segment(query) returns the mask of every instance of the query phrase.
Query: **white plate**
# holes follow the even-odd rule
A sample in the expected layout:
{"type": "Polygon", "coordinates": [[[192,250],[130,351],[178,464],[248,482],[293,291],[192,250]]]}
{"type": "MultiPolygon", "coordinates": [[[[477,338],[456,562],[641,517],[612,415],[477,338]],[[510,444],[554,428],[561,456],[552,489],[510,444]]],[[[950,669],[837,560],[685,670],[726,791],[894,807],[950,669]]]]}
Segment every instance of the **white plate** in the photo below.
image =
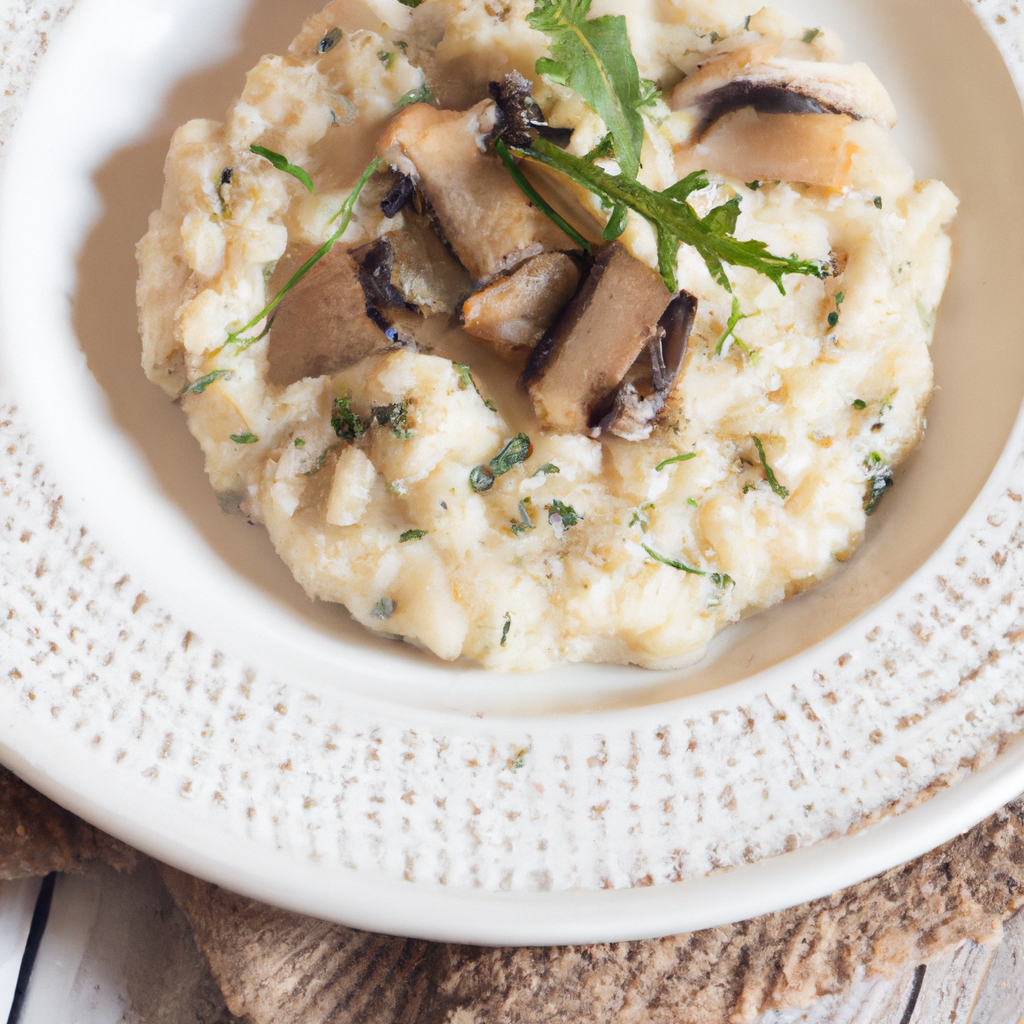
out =
{"type": "MultiPolygon", "coordinates": [[[[899,132],[920,176],[942,176],[961,197],[956,266],[934,346],[939,384],[927,439],[870,525],[866,546],[831,583],[726,632],[703,664],[682,674],[581,666],[515,680],[443,664],[360,632],[338,608],[308,604],[259,531],[219,514],[180,413],[138,371],[132,248],[160,194],[160,168],[171,128],[189,116],[220,116],[262,51],[281,52],[311,7],[292,1],[80,0],[54,39],[9,147],[0,203],[0,303],[3,386],[19,408],[5,423],[4,652],[0,754],[27,778],[80,813],[163,859],[257,897],[362,927],[441,939],[494,943],[606,941],[674,932],[735,920],[821,895],[926,851],[1024,790],[1024,756],[1015,748],[929,802],[850,836],[846,833],[982,766],[1018,728],[1024,701],[1019,539],[1024,472],[1020,464],[1024,329],[1014,309],[1024,260],[1024,117],[1010,77],[984,30],[960,0],[807,0],[783,4],[809,23],[834,26],[890,88],[903,119],[899,132]],[[31,444],[46,467],[33,476],[31,444]]],[[[1000,29],[1009,51],[1015,25],[1000,29]]]]}

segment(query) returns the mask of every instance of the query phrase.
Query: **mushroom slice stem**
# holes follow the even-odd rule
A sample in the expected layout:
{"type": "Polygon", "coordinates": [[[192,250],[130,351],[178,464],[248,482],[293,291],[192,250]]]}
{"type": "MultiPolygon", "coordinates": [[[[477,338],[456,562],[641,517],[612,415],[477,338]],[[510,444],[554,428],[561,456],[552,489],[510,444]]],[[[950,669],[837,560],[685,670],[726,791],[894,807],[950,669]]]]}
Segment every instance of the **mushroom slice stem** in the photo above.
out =
{"type": "Polygon", "coordinates": [[[544,253],[522,263],[509,275],[501,277],[473,293],[462,306],[464,328],[468,334],[487,343],[503,358],[513,358],[531,352],[575,293],[580,283],[580,272],[575,260],[564,253],[544,253]]]}
{"type": "Polygon", "coordinates": [[[860,63],[847,65],[776,57],[777,43],[760,42],[709,61],[675,88],[670,103],[673,110],[692,110],[695,116],[691,141],[702,138],[721,117],[745,107],[751,107],[760,112],[780,114],[821,113],[844,114],[857,120],[872,119],[884,128],[891,128],[896,122],[895,108],[885,89],[867,66],[860,63]]]}
{"type": "Polygon", "coordinates": [[[849,183],[856,146],[846,131],[853,121],[847,116],[830,114],[765,113],[746,108],[721,117],[699,143],[680,148],[675,154],[675,172],[680,179],[693,170],[709,169],[733,181],[788,181],[840,189],[849,183]]]}
{"type": "MultiPolygon", "coordinates": [[[[370,356],[387,350],[395,344],[365,315],[365,301],[359,266],[346,249],[337,245],[321,259],[283,299],[274,315],[268,343],[268,378],[273,385],[287,386],[301,379],[335,373],[370,356]]],[[[286,282],[292,261],[283,260],[270,283],[270,292],[275,293],[275,282],[286,282]]]]}
{"type": "Polygon", "coordinates": [[[574,248],[572,241],[525,197],[508,174],[497,155],[487,152],[484,141],[495,123],[496,107],[489,99],[464,112],[438,110],[428,104],[413,104],[403,110],[391,123],[377,145],[377,153],[399,173],[409,176],[425,193],[453,251],[476,281],[487,281],[531,257],[547,251],[564,251],[574,248]]]}
{"type": "Polygon", "coordinates": [[[594,435],[606,430],[626,440],[634,441],[646,439],[652,431],[656,418],[663,408],[680,375],[697,311],[698,299],[684,290],[669,304],[659,324],[659,334],[640,355],[612,398],[611,408],[600,420],[594,435]]]}
{"type": "Polygon", "coordinates": [[[610,394],[618,387],[641,351],[660,333],[659,323],[672,297],[659,275],[617,242],[602,250],[584,284],[555,325],[535,348],[519,383],[528,391],[539,420],[549,429],[567,433],[589,434],[595,422],[595,415],[610,394]]]}

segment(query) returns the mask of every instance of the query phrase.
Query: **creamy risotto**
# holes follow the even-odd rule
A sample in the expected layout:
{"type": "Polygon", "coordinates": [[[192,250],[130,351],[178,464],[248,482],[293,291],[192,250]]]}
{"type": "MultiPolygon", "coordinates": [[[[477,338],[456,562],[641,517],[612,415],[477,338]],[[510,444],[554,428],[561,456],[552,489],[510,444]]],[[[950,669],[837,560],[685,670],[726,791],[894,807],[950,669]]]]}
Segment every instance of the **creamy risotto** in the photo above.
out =
{"type": "Polygon", "coordinates": [[[223,123],[195,120],[177,130],[168,155],[164,199],[139,247],[139,302],[145,371],[181,403],[222,506],[266,525],[276,549],[311,597],[343,603],[368,629],[414,643],[447,660],[466,656],[498,670],[538,670],[560,661],[617,662],[664,669],[696,659],[719,628],[822,581],[852,554],[897,465],[918,443],[933,382],[928,348],[949,265],[954,196],[938,181],[919,182],[890,139],[897,113],[883,87],[865,65],[845,63],[834,33],[732,0],[592,0],[337,0],[308,21],[286,55],[262,58],[223,123]]]}

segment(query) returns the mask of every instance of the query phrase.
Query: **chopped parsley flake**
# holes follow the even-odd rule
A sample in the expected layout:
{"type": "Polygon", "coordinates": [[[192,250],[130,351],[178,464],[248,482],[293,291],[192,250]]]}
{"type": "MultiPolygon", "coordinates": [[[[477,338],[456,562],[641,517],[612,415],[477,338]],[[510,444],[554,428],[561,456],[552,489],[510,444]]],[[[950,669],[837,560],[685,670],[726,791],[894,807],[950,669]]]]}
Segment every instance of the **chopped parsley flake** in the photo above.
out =
{"type": "Polygon", "coordinates": [[[719,587],[734,585],[734,580],[726,574],[701,570],[659,554],[646,545],[641,545],[644,551],[654,560],[671,568],[690,574],[706,578],[719,587]]]}
{"type": "Polygon", "coordinates": [[[302,438],[295,438],[293,443],[296,448],[302,448],[306,446],[306,441],[302,438]]]}
{"type": "Polygon", "coordinates": [[[409,440],[413,435],[413,431],[409,429],[407,423],[408,415],[407,402],[403,402],[382,406],[372,407],[371,417],[378,425],[390,427],[393,436],[402,440],[409,440]]]}
{"type": "MultiPolygon", "coordinates": [[[[510,631],[512,618],[510,612],[507,612],[505,616],[500,643],[500,647],[505,647],[508,637],[510,631]]],[[[517,767],[522,767],[522,754],[520,754],[517,759],[519,763],[517,767]]]]}
{"type": "Polygon", "coordinates": [[[350,403],[351,396],[335,398],[334,411],[331,418],[331,424],[337,436],[343,440],[350,441],[359,439],[363,437],[366,429],[359,417],[352,411],[350,403]]]}
{"type": "Polygon", "coordinates": [[[268,160],[274,167],[295,178],[312,194],[315,192],[314,185],[309,175],[303,168],[291,163],[281,154],[257,145],[250,145],[251,152],[268,160]]]}
{"type": "Polygon", "coordinates": [[[751,182],[745,183],[747,188],[753,191],[759,190],[762,186],[761,182],[757,180],[751,182]]]}
{"type": "Polygon", "coordinates": [[[334,27],[321,39],[317,50],[321,54],[325,53],[333,49],[342,38],[342,33],[339,28],[334,27]]]}
{"type": "MultiPolygon", "coordinates": [[[[418,103],[431,103],[435,102],[436,98],[429,86],[424,82],[421,86],[408,92],[402,97],[398,101],[395,105],[395,110],[400,110],[407,106],[418,103]]],[[[400,0],[400,2],[405,2],[405,0],[400,0]]]]}
{"type": "Polygon", "coordinates": [[[830,329],[834,329],[838,324],[840,318],[838,311],[833,311],[828,314],[827,322],[830,329]]]}
{"type": "Polygon", "coordinates": [[[546,505],[545,510],[549,512],[548,520],[553,525],[558,524],[567,529],[584,520],[585,516],[576,512],[573,507],[566,504],[555,498],[550,505],[546,505]]]}
{"type": "Polygon", "coordinates": [[[412,8],[416,8],[422,4],[425,0],[399,0],[400,3],[407,7],[412,8]]]}
{"type": "Polygon", "coordinates": [[[873,202],[876,208],[880,210],[883,208],[883,200],[881,196],[875,196],[873,202]]]}
{"type": "Polygon", "coordinates": [[[530,517],[527,506],[531,501],[529,497],[519,502],[520,522],[514,522],[511,526],[511,531],[517,537],[523,537],[527,531],[533,530],[535,526],[530,517]]]}
{"type": "Polygon", "coordinates": [[[876,509],[879,502],[885,493],[892,487],[894,482],[891,470],[883,456],[877,451],[871,453],[865,460],[865,468],[868,479],[868,486],[865,496],[863,508],[867,515],[871,515],[876,509]]]}
{"type": "Polygon", "coordinates": [[[506,443],[496,456],[494,456],[486,466],[480,465],[474,468],[470,475],[470,483],[473,490],[480,493],[490,490],[496,478],[510,471],[513,467],[526,461],[532,453],[533,447],[529,437],[524,433],[520,433],[506,443]]]}
{"type": "Polygon", "coordinates": [[[250,432],[245,432],[240,434],[234,434],[230,435],[230,439],[235,443],[241,445],[249,445],[257,443],[259,439],[257,436],[250,432]]]}
{"type": "Polygon", "coordinates": [[[821,30],[817,28],[813,28],[806,31],[803,37],[803,42],[806,44],[811,44],[818,36],[821,30]]]}
{"type": "Polygon", "coordinates": [[[759,458],[769,484],[774,493],[784,500],[788,499],[790,493],[788,489],[778,483],[774,472],[772,468],[768,463],[762,442],[757,436],[751,435],[758,453],[759,458]]]}
{"type": "Polygon", "coordinates": [[[560,474],[560,469],[558,466],[551,463],[547,463],[539,468],[532,476],[535,477],[542,475],[547,476],[545,475],[560,474]]]}
{"type": "Polygon", "coordinates": [[[218,380],[230,374],[230,370],[215,370],[201,378],[184,386],[179,393],[179,396],[189,393],[194,394],[202,394],[207,388],[218,380]]]}
{"type": "Polygon", "coordinates": [[[392,66],[396,55],[392,52],[382,50],[377,53],[377,56],[386,69],[390,69],[392,66]]]}
{"type": "Polygon", "coordinates": [[[400,538],[400,542],[403,543],[415,540],[421,539],[426,536],[428,531],[417,529],[411,529],[401,534],[400,538]]]}
{"type": "Polygon", "coordinates": [[[698,508],[698,501],[692,497],[687,500],[688,505],[694,508],[698,508]]]}
{"type": "Polygon", "coordinates": [[[852,404],[853,408],[859,410],[864,410],[867,406],[867,402],[860,399],[856,399],[852,404]]]}
{"type": "Polygon", "coordinates": [[[371,614],[375,617],[382,619],[390,619],[396,608],[396,604],[392,599],[385,597],[380,600],[373,608],[371,614]]]}
{"type": "Polygon", "coordinates": [[[495,411],[495,404],[489,399],[484,399],[473,377],[469,365],[462,363],[452,363],[459,376],[459,390],[466,390],[472,387],[484,403],[488,409],[495,411]]]}
{"type": "Polygon", "coordinates": [[[684,462],[696,458],[696,452],[688,452],[667,459],[658,464],[655,468],[656,472],[661,472],[665,467],[672,464],[684,462]]]}
{"type": "Polygon", "coordinates": [[[335,452],[338,446],[331,446],[324,450],[318,458],[313,468],[302,475],[309,477],[317,475],[324,467],[329,456],[335,452]]]}

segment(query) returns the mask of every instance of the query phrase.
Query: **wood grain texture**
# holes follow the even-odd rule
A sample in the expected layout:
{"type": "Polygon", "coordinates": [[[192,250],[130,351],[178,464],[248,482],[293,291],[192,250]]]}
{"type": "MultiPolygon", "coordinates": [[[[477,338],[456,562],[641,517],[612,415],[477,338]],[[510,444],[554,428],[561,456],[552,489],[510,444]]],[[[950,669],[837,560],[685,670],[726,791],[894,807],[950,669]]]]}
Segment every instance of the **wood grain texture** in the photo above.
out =
{"type": "MultiPolygon", "coordinates": [[[[964,1008],[977,1002],[1005,921],[1024,903],[1024,803],[1019,802],[920,860],[822,900],[732,926],[659,940],[603,946],[532,949],[492,949],[421,942],[369,934],[276,910],[166,868],[162,877],[187,917],[233,1012],[258,1024],[508,1024],[697,1024],[753,1021],[759,1014],[809,1005],[824,995],[848,992],[853,996],[836,1020],[906,1024],[942,1019],[1002,1022],[1005,1005],[971,1017],[964,1008]],[[918,964],[953,956],[945,972],[919,972],[918,964]],[[954,982],[935,986],[943,976],[965,978],[970,995],[954,982]],[[892,977],[890,984],[872,984],[864,974],[892,977]],[[862,999],[852,991],[866,985],[862,999]]],[[[1012,1003],[1024,989],[1024,977],[1013,991],[1003,986],[984,998],[1012,1003]]]]}

